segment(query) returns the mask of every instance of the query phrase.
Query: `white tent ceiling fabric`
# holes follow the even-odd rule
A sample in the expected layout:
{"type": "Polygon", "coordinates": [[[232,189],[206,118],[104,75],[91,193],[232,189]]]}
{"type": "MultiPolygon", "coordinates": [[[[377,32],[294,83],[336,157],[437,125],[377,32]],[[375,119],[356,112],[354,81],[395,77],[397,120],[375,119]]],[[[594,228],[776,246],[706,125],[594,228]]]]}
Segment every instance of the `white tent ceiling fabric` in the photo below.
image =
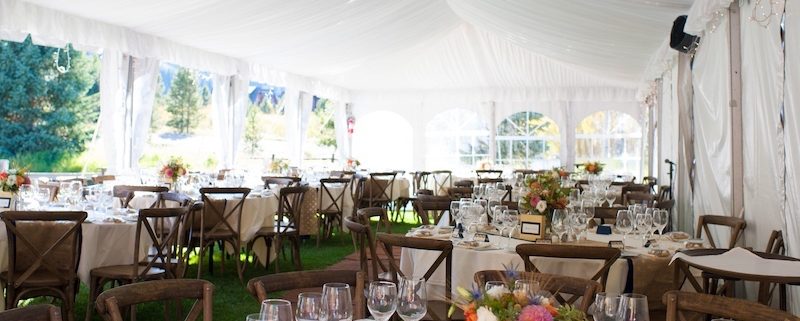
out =
{"type": "Polygon", "coordinates": [[[301,90],[346,100],[350,91],[381,90],[497,89],[566,88],[595,91],[599,88],[636,89],[653,54],[668,34],[672,19],[689,10],[692,0],[572,0],[568,1],[526,0],[491,1],[481,0],[446,1],[442,0],[368,1],[362,0],[296,1],[194,0],[161,1],[157,0],[122,1],[94,0],[69,1],[49,0],[0,0],[0,36],[16,39],[26,32],[53,44],[69,42],[88,47],[105,48],[156,58],[223,74],[250,72],[249,78],[297,87],[301,90]]]}

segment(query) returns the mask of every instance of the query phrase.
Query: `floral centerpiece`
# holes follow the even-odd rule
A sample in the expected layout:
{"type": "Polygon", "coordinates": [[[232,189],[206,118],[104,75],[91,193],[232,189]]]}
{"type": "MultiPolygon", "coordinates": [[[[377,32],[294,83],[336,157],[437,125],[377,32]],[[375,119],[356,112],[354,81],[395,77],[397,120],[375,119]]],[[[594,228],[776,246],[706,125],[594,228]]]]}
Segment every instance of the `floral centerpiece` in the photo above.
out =
{"type": "Polygon", "coordinates": [[[553,171],[557,172],[560,178],[567,178],[572,174],[563,167],[555,167],[554,166],[553,171]]]}
{"type": "Polygon", "coordinates": [[[274,158],[273,156],[273,158],[269,165],[269,172],[274,173],[283,173],[287,172],[289,168],[289,164],[287,160],[282,158],[274,158]]]}
{"type": "Polygon", "coordinates": [[[160,177],[165,181],[169,183],[176,183],[177,179],[187,174],[187,165],[183,162],[182,158],[176,157],[171,157],[167,164],[164,165],[160,171],[160,177]]]}
{"type": "Polygon", "coordinates": [[[488,290],[473,288],[470,291],[460,286],[457,290],[460,296],[455,305],[463,310],[466,321],[582,321],[586,318],[585,314],[569,305],[554,306],[548,292],[543,292],[538,289],[521,289],[509,290],[514,288],[515,281],[518,279],[519,273],[515,271],[506,269],[504,282],[506,286],[496,286],[488,290]]]}
{"type": "Polygon", "coordinates": [[[549,222],[552,218],[552,209],[563,209],[567,206],[570,189],[562,187],[560,178],[561,178],[559,171],[553,170],[536,176],[535,178],[530,178],[526,179],[525,184],[527,190],[521,195],[519,205],[520,210],[535,214],[545,215],[549,222]]]}
{"type": "Polygon", "coordinates": [[[0,189],[4,192],[9,192],[16,193],[21,185],[31,183],[30,179],[27,174],[29,172],[24,167],[19,169],[12,169],[0,171],[0,189]]]}
{"type": "Polygon", "coordinates": [[[604,166],[604,164],[599,162],[587,162],[583,164],[582,165],[583,168],[587,173],[596,175],[600,174],[603,170],[604,166]]]}
{"type": "Polygon", "coordinates": [[[492,162],[488,160],[481,160],[476,164],[478,170],[491,170],[493,166],[492,162]]]}
{"type": "Polygon", "coordinates": [[[350,170],[354,170],[358,168],[361,164],[362,163],[358,160],[353,158],[348,158],[346,161],[345,165],[346,169],[350,170]]]}

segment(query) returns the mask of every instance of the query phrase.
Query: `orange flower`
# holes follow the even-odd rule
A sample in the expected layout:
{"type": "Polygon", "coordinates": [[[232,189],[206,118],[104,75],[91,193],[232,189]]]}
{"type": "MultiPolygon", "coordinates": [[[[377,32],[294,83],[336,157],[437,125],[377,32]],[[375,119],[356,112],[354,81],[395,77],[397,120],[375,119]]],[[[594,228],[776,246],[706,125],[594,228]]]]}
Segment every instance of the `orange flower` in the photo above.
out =
{"type": "Polygon", "coordinates": [[[551,305],[547,305],[545,306],[544,306],[553,317],[557,317],[559,314],[557,308],[551,305]]]}
{"type": "Polygon", "coordinates": [[[16,185],[21,186],[25,181],[25,177],[23,176],[16,176],[16,185]]]}
{"type": "Polygon", "coordinates": [[[463,306],[462,307],[465,318],[466,321],[477,321],[477,315],[475,307],[475,303],[474,302],[467,305],[463,306]]]}

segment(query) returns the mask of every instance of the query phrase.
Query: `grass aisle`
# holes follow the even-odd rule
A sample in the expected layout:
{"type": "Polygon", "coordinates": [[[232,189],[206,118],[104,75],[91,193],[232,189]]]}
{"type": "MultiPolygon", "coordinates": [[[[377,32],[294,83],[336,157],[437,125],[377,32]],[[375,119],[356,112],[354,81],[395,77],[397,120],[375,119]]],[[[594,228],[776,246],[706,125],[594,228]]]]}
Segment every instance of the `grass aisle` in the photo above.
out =
{"type": "MultiPolygon", "coordinates": [[[[220,251],[216,248],[214,260],[215,266],[213,275],[208,274],[207,259],[203,260],[203,267],[204,273],[202,278],[211,282],[215,285],[214,298],[214,321],[243,321],[248,314],[258,312],[260,308],[259,303],[249,295],[246,289],[246,281],[254,277],[273,273],[275,265],[271,265],[268,273],[262,265],[248,264],[244,275],[244,284],[240,282],[235,272],[235,266],[232,259],[226,258],[226,264],[224,273],[219,272],[220,251]]],[[[324,269],[340,261],[355,251],[350,235],[340,233],[329,240],[323,241],[317,248],[315,236],[304,240],[301,245],[301,256],[304,270],[324,269]]],[[[163,320],[163,305],[159,303],[139,306],[137,310],[137,320],[143,321],[150,320],[163,320]]],[[[77,299],[76,320],[85,320],[88,288],[83,284],[77,299]]],[[[416,224],[411,217],[412,212],[407,212],[403,223],[392,223],[393,233],[404,233],[416,224]]],[[[287,260],[281,260],[280,271],[294,271],[293,266],[287,252],[287,260]]],[[[195,276],[197,272],[196,260],[189,268],[188,276],[195,276]]],[[[101,320],[100,316],[93,312],[93,320],[101,320]]]]}

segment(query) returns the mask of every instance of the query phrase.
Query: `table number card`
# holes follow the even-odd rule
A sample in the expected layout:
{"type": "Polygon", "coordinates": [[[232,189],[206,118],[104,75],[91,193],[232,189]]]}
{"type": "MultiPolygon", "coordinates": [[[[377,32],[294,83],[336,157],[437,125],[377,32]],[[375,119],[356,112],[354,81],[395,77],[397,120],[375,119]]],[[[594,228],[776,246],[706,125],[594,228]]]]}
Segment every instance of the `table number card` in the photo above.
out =
{"type": "Polygon", "coordinates": [[[544,215],[539,215],[521,214],[520,217],[520,229],[519,238],[525,240],[534,241],[539,239],[543,237],[544,230],[545,226],[544,221],[544,215]]]}
{"type": "Polygon", "coordinates": [[[2,212],[12,210],[13,206],[13,204],[14,194],[9,192],[0,192],[0,212],[2,212]]]}

